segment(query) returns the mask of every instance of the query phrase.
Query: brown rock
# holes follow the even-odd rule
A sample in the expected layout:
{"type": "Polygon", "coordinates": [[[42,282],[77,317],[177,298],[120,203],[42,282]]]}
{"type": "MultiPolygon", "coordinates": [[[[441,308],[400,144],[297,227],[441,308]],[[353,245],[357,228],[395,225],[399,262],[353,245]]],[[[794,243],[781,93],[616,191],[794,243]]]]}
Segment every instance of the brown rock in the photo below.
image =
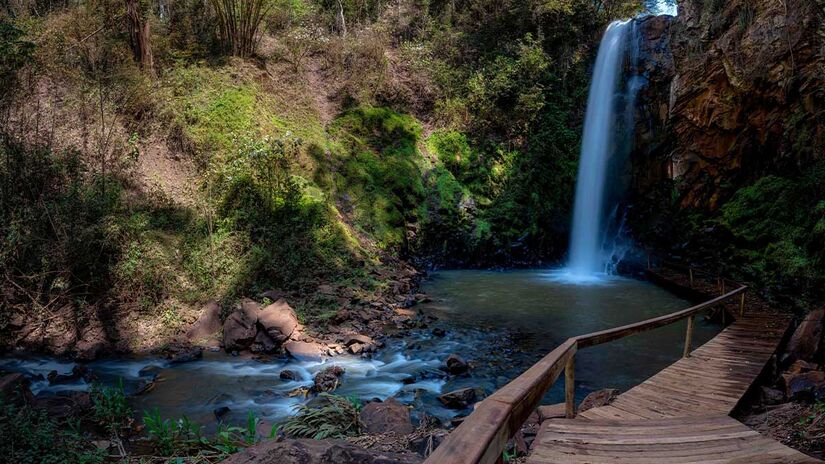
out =
{"type": "Polygon", "coordinates": [[[257,327],[258,305],[254,301],[246,299],[242,302],[241,307],[233,312],[227,319],[224,324],[224,348],[228,351],[242,350],[248,348],[254,340],[257,334],[257,327]]]}
{"type": "Polygon", "coordinates": [[[285,439],[287,440],[266,440],[228,457],[222,464],[419,464],[423,459],[417,455],[410,453],[399,454],[364,449],[341,440],[285,439]]]}
{"type": "Polygon", "coordinates": [[[313,391],[318,392],[331,392],[338,388],[341,378],[345,372],[345,370],[339,366],[334,365],[326,368],[316,374],[314,380],[313,391]]]}
{"type": "Polygon", "coordinates": [[[618,389],[605,389],[597,391],[591,393],[583,400],[579,406],[578,411],[580,413],[593,408],[609,405],[620,393],[618,389]]]}
{"type": "Polygon", "coordinates": [[[453,391],[438,396],[438,400],[446,407],[452,409],[463,409],[476,402],[483,396],[483,392],[476,388],[465,388],[453,391]]]}
{"type": "Polygon", "coordinates": [[[285,300],[281,299],[264,308],[258,315],[258,322],[275,343],[281,344],[288,340],[298,329],[300,324],[294,311],[285,300]]]}
{"type": "Polygon", "coordinates": [[[319,344],[312,342],[288,341],[283,347],[289,355],[299,360],[320,361],[322,358],[323,349],[319,344]]]}
{"type": "Polygon", "coordinates": [[[371,402],[366,404],[363,408],[359,416],[365,428],[366,433],[381,433],[392,432],[404,435],[412,433],[414,430],[410,417],[409,409],[392,397],[383,402],[371,402]]]}
{"type": "Polygon", "coordinates": [[[266,331],[262,330],[258,330],[257,334],[250,348],[253,353],[271,353],[277,350],[279,345],[270,337],[266,331]]]}
{"type": "Polygon", "coordinates": [[[370,345],[374,343],[374,341],[371,337],[364,335],[357,334],[355,335],[350,335],[345,338],[344,345],[346,346],[350,346],[354,344],[363,344],[370,345]]]}
{"type": "Polygon", "coordinates": [[[463,358],[456,354],[450,354],[446,361],[447,369],[450,374],[457,375],[465,373],[469,370],[469,365],[463,358]]]}
{"type": "Polygon", "coordinates": [[[221,307],[216,301],[210,301],[203,307],[199,316],[187,332],[187,338],[191,341],[199,341],[210,337],[216,334],[222,328],[221,319],[221,307]]]}
{"type": "Polygon", "coordinates": [[[825,372],[819,371],[812,371],[793,375],[786,379],[786,393],[789,398],[798,400],[817,399],[817,400],[825,398],[825,372]]]}
{"type": "Polygon", "coordinates": [[[810,313],[803,319],[788,342],[786,350],[783,356],[783,362],[792,362],[798,360],[810,361],[817,354],[822,336],[823,322],[823,318],[825,318],[825,309],[821,309],[810,313]]]}

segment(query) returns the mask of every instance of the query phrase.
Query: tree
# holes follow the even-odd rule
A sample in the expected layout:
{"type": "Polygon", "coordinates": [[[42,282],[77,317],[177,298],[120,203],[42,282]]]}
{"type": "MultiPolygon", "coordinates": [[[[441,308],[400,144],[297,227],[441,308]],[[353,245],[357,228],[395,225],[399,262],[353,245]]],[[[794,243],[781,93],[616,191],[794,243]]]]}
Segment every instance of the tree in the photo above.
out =
{"type": "Polygon", "coordinates": [[[258,42],[260,26],[270,7],[268,0],[210,0],[217,14],[221,38],[227,52],[235,56],[246,57],[252,55],[258,42]]]}
{"type": "Polygon", "coordinates": [[[138,0],[126,0],[126,16],[131,48],[134,56],[135,60],[145,72],[153,73],[154,69],[153,54],[152,55],[150,36],[150,27],[149,22],[143,13],[138,0]]]}

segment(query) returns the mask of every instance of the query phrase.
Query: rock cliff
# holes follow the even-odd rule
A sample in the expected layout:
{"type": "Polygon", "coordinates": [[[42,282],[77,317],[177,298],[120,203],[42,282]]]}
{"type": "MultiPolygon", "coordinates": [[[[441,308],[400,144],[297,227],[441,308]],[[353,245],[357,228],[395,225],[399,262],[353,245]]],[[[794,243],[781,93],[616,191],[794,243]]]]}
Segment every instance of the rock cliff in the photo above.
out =
{"type": "Polygon", "coordinates": [[[641,63],[649,84],[639,95],[637,108],[636,149],[633,156],[636,190],[641,191],[662,180],[674,179],[681,208],[716,210],[735,189],[767,174],[799,172],[816,160],[825,158],[825,3],[821,0],[685,0],[680,2],[678,18],[654,17],[638,21],[641,63]]]}

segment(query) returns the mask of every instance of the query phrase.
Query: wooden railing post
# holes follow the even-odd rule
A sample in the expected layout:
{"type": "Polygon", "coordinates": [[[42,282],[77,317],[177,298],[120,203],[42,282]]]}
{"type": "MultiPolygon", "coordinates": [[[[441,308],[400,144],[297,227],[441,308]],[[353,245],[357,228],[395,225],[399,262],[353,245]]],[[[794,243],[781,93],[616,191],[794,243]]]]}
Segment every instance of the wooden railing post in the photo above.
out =
{"type": "Polygon", "coordinates": [[[695,315],[691,315],[688,319],[687,326],[684,349],[683,353],[683,357],[686,358],[690,357],[691,345],[692,341],[692,337],[694,326],[695,315]]]}
{"type": "Polygon", "coordinates": [[[740,304],[739,313],[740,317],[744,317],[745,307],[745,293],[747,293],[743,291],[740,295],[740,304]]]}
{"type": "Polygon", "coordinates": [[[692,289],[694,286],[694,278],[693,267],[689,268],[689,284],[692,289]]]}
{"type": "Polygon", "coordinates": [[[566,417],[570,419],[575,418],[575,390],[574,381],[575,359],[575,355],[569,357],[565,367],[565,407],[566,417]]]}
{"type": "Polygon", "coordinates": [[[721,280],[721,293],[723,296],[726,292],[726,289],[725,280],[723,277],[721,280]]]}

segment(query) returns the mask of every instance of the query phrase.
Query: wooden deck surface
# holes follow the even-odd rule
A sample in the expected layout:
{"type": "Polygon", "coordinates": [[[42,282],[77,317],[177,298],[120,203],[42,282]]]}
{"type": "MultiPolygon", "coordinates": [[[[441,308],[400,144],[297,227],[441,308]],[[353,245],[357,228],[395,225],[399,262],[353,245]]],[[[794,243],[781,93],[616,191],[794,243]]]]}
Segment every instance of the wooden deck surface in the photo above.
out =
{"type": "Polygon", "coordinates": [[[692,352],[690,357],[681,359],[620,396],[610,405],[585,411],[576,418],[545,421],[537,439],[537,445],[527,460],[531,464],[632,463],[636,464],[673,463],[813,463],[820,462],[759,434],[728,416],[772,357],[790,321],[780,316],[752,314],[733,323],[710,341],[692,352]]]}

